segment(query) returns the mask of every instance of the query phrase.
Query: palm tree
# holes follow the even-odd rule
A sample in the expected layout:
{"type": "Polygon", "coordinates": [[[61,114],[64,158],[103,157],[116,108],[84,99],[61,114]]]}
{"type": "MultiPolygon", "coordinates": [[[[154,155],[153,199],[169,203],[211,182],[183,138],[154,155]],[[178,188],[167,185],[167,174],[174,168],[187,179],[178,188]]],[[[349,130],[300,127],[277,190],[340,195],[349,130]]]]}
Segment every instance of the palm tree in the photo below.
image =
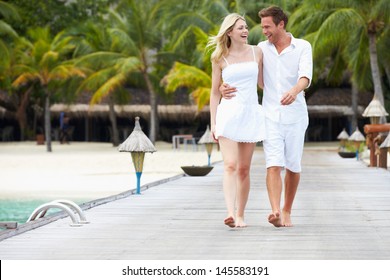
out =
{"type": "Polygon", "coordinates": [[[117,31],[112,29],[106,28],[101,24],[91,23],[87,23],[82,29],[76,32],[84,38],[78,45],[78,48],[83,52],[76,51],[76,55],[81,56],[76,60],[76,64],[88,69],[89,74],[87,78],[82,82],[77,91],[78,94],[84,91],[92,91],[93,93],[90,103],[92,105],[99,103],[106,97],[108,97],[109,109],[109,117],[112,127],[112,141],[114,146],[119,146],[119,135],[117,127],[116,116],[114,108],[115,95],[123,93],[123,88],[132,73],[140,71],[140,62],[138,58],[130,55],[127,50],[132,48],[129,40],[122,40],[117,31]]]}
{"type": "Polygon", "coordinates": [[[172,30],[173,37],[165,47],[167,53],[175,54],[173,65],[169,72],[162,78],[161,83],[165,88],[166,93],[172,94],[178,89],[183,87],[188,89],[190,94],[197,105],[199,112],[206,105],[208,105],[209,101],[211,85],[211,67],[210,58],[211,52],[205,51],[209,36],[208,33],[216,33],[218,28],[218,23],[213,21],[214,18],[222,18],[229,12],[225,4],[221,1],[198,1],[195,6],[192,1],[182,3],[186,8],[177,10],[177,15],[172,16],[172,20],[168,30],[172,30]]]}
{"type": "Polygon", "coordinates": [[[304,0],[302,6],[296,10],[290,19],[290,26],[294,32],[300,36],[305,35],[308,40],[312,42],[314,53],[329,56],[340,55],[352,73],[352,78],[353,87],[357,87],[361,89],[367,87],[368,76],[367,75],[369,68],[372,80],[371,85],[374,89],[374,96],[384,104],[384,96],[382,86],[381,77],[378,59],[377,44],[386,39],[382,36],[390,21],[390,2],[387,0],[369,1],[333,0],[320,2],[313,0],[304,0]]]}
{"type": "MultiPolygon", "coordinates": [[[[13,28],[4,21],[0,19],[0,34],[4,35],[0,39],[0,51],[1,55],[0,64],[0,87],[6,91],[9,96],[8,101],[1,104],[9,110],[15,112],[15,117],[18,123],[20,132],[20,140],[25,140],[28,124],[27,109],[30,101],[30,97],[33,90],[33,86],[29,86],[26,88],[21,88],[15,91],[12,87],[14,69],[16,61],[20,38],[13,28]]],[[[8,19],[20,20],[19,16],[15,8],[11,4],[0,1],[0,13],[6,21],[8,19]]]]}
{"type": "Polygon", "coordinates": [[[10,19],[20,20],[19,15],[17,11],[14,6],[10,4],[3,1],[0,1],[0,52],[1,56],[0,63],[0,82],[4,82],[8,79],[9,75],[10,66],[12,58],[12,53],[14,41],[18,39],[18,35],[12,27],[6,21],[10,19]]]}
{"type": "MultiPolygon", "coordinates": [[[[172,18],[172,23],[181,22],[180,27],[171,43],[167,47],[169,51],[176,54],[185,49],[187,54],[191,54],[190,59],[185,56],[176,56],[176,61],[167,75],[162,79],[161,84],[164,85],[167,93],[172,93],[181,87],[188,88],[190,92],[200,111],[203,107],[209,103],[211,84],[211,65],[210,60],[211,50],[206,50],[209,35],[217,33],[222,20],[226,15],[232,11],[244,14],[248,8],[253,14],[254,8],[253,2],[245,5],[239,1],[227,1],[215,0],[213,1],[200,1],[201,5],[194,7],[193,11],[189,10],[172,18]],[[188,52],[189,47],[192,51],[188,52]]],[[[246,16],[247,23],[251,26],[249,41],[254,44],[258,43],[262,37],[260,25],[250,17],[246,16]]],[[[184,4],[190,7],[190,2],[184,4]]]]}
{"type": "Polygon", "coordinates": [[[51,134],[50,101],[52,95],[55,90],[56,83],[73,76],[84,76],[83,72],[68,61],[69,56],[74,49],[74,45],[70,44],[71,37],[63,37],[61,33],[52,38],[48,27],[29,30],[28,34],[32,41],[25,39],[21,40],[21,45],[18,59],[18,63],[15,67],[16,78],[13,82],[13,87],[20,87],[24,85],[28,85],[38,84],[43,90],[45,101],[45,113],[44,117],[45,129],[45,135],[48,153],[52,151],[51,142],[51,134]]]}
{"type": "Polygon", "coordinates": [[[158,79],[155,73],[158,53],[161,49],[163,44],[162,32],[164,23],[164,6],[169,0],[162,1],[154,0],[143,1],[127,0],[123,0],[118,3],[116,8],[110,12],[110,20],[113,26],[113,30],[120,39],[121,42],[125,42],[128,47],[126,50],[127,56],[135,57],[139,60],[138,70],[142,78],[144,85],[149,93],[151,111],[149,129],[149,138],[154,143],[158,134],[157,92],[158,92],[158,79]]]}
{"type": "Polygon", "coordinates": [[[378,41],[378,52],[380,55],[380,66],[381,64],[386,75],[385,76],[387,79],[387,92],[385,92],[385,103],[385,107],[388,112],[390,112],[390,93],[389,89],[390,83],[390,54],[389,50],[390,42],[390,25],[385,26],[385,30],[378,41]]]}
{"type": "Polygon", "coordinates": [[[179,88],[183,87],[187,88],[195,101],[198,107],[199,112],[205,105],[209,104],[210,93],[211,85],[211,76],[207,73],[197,67],[184,64],[176,61],[174,65],[168,74],[163,78],[161,82],[165,87],[166,93],[173,93],[179,88]]]}

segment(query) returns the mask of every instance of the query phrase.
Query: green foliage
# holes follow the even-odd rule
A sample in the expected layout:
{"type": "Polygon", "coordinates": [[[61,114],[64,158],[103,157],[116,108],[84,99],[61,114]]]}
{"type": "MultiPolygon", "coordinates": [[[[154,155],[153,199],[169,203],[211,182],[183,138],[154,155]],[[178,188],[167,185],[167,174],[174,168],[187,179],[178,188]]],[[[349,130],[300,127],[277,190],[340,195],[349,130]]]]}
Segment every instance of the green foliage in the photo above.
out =
{"type": "MultiPolygon", "coordinates": [[[[281,6],[290,16],[287,28],[296,37],[307,38],[313,45],[315,68],[314,86],[320,80],[326,80],[328,84],[355,83],[360,89],[371,90],[373,85],[369,53],[368,34],[376,33],[378,59],[382,78],[388,78],[384,83],[385,93],[385,104],[388,111],[390,97],[390,41],[390,0],[330,0],[326,1],[310,0],[280,0],[266,1],[244,0],[149,0],[145,1],[127,0],[75,0],[71,1],[53,0],[10,0],[0,2],[0,86],[2,90],[8,89],[14,74],[18,76],[20,88],[28,82],[46,84],[50,73],[50,89],[57,94],[56,99],[71,100],[78,88],[99,93],[93,99],[95,103],[108,94],[115,92],[115,100],[127,100],[120,94],[126,86],[147,87],[144,73],[149,77],[154,92],[161,93],[166,85],[167,93],[172,94],[180,87],[186,88],[200,108],[208,103],[211,71],[210,52],[204,51],[209,36],[217,33],[222,20],[228,13],[236,12],[245,16],[250,29],[249,44],[255,44],[264,39],[257,11],[272,4],[281,6]],[[62,79],[70,74],[73,64],[79,71],[91,75],[84,81],[80,76],[66,80],[62,79]],[[346,81],[346,69],[349,73],[350,80],[346,81]]],[[[36,91],[30,96],[40,96],[36,91]]]]}
{"type": "MultiPolygon", "coordinates": [[[[345,151],[350,152],[356,152],[356,144],[354,142],[348,141],[347,141],[345,145],[345,151]]],[[[359,144],[358,151],[359,153],[363,152],[366,148],[366,146],[365,142],[363,142],[359,144]]]]}
{"type": "MultiPolygon", "coordinates": [[[[390,2],[385,0],[372,1],[333,0],[329,1],[303,0],[301,6],[297,8],[291,16],[288,26],[294,34],[299,37],[304,37],[312,43],[315,68],[315,77],[325,78],[328,83],[334,85],[338,85],[343,82],[343,74],[347,69],[352,75],[350,82],[355,83],[360,90],[373,90],[373,75],[370,63],[369,35],[374,33],[378,41],[378,50],[385,40],[381,39],[384,31],[389,23],[390,2]]],[[[388,63],[388,60],[379,59],[379,64],[388,63]]],[[[378,57],[386,55],[383,51],[378,53],[378,57]]],[[[376,79],[380,77],[375,76],[376,79]]]]}
{"type": "Polygon", "coordinates": [[[50,26],[51,31],[55,34],[69,27],[78,25],[87,19],[100,20],[104,15],[108,7],[118,1],[108,0],[83,0],[71,1],[49,0],[35,0],[31,1],[19,0],[7,0],[11,3],[19,8],[19,12],[22,19],[21,21],[10,21],[19,34],[25,34],[28,28],[50,26]]]}
{"type": "Polygon", "coordinates": [[[46,87],[52,82],[59,80],[64,80],[72,76],[82,76],[85,74],[80,70],[67,61],[68,54],[75,48],[70,42],[70,37],[63,37],[61,33],[52,38],[49,28],[37,28],[28,30],[29,39],[25,38],[19,41],[17,48],[17,62],[14,67],[14,73],[16,78],[13,83],[13,87],[19,87],[31,83],[38,82],[42,87],[46,87]]]}

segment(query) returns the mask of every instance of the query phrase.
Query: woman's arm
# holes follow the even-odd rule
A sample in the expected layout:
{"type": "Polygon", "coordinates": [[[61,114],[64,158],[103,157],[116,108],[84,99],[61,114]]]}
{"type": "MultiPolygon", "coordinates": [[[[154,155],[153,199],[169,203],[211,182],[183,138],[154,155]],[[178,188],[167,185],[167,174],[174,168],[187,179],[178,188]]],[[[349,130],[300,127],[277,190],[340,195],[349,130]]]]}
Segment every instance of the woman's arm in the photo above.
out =
{"type": "Polygon", "coordinates": [[[263,71],[263,53],[260,47],[256,46],[255,48],[255,52],[258,64],[258,86],[262,89],[264,88],[263,71]]]}
{"type": "Polygon", "coordinates": [[[221,95],[220,91],[219,93],[219,88],[222,82],[221,68],[217,63],[213,62],[212,65],[212,86],[210,96],[210,119],[211,131],[214,137],[216,120],[216,115],[217,107],[220,101],[221,95]]]}

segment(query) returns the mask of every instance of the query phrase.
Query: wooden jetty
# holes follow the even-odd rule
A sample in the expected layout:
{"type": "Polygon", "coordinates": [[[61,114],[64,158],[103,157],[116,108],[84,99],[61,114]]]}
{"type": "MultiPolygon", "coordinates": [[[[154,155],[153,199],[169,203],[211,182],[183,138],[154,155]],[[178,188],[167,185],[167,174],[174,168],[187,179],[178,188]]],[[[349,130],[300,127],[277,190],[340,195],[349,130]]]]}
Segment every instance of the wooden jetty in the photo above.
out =
{"type": "Polygon", "coordinates": [[[340,158],[334,149],[307,147],[304,152],[303,167],[301,182],[293,209],[292,218],[294,228],[275,228],[266,221],[270,210],[265,184],[264,154],[260,147],[255,153],[251,175],[252,185],[246,213],[246,221],[249,226],[243,229],[230,229],[223,224],[226,212],[221,184],[223,167],[221,163],[217,163],[209,175],[202,177],[179,176],[143,191],[141,195],[129,194],[101,200],[93,207],[84,211],[89,223],[78,227],[69,226],[71,220],[66,216],[31,230],[0,240],[0,259],[5,260],[190,260],[373,260],[390,260],[390,171],[382,168],[368,168],[361,160],[340,158]]]}

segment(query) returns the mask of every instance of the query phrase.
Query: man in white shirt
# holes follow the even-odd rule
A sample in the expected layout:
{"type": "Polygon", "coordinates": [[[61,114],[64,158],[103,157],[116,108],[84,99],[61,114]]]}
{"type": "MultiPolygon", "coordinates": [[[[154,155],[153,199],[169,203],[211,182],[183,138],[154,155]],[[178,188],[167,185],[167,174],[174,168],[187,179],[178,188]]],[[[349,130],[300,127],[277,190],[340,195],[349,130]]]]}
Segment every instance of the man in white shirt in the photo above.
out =
{"type": "MultiPolygon", "coordinates": [[[[312,57],[312,51],[310,43],[304,40],[295,38],[285,30],[289,18],[279,7],[273,6],[259,11],[263,33],[269,39],[258,44],[263,52],[263,65],[264,85],[262,105],[265,110],[267,137],[263,144],[265,155],[267,172],[266,183],[272,211],[267,220],[276,227],[287,226],[292,226],[290,215],[293,203],[300,179],[301,163],[305,134],[308,124],[308,113],[303,91],[311,84],[313,66],[312,57]],[[285,168],[284,189],[284,207],[280,209],[282,189],[282,182],[281,171],[285,168]]],[[[224,84],[219,88],[224,98],[233,98],[235,89],[224,84]]]]}

